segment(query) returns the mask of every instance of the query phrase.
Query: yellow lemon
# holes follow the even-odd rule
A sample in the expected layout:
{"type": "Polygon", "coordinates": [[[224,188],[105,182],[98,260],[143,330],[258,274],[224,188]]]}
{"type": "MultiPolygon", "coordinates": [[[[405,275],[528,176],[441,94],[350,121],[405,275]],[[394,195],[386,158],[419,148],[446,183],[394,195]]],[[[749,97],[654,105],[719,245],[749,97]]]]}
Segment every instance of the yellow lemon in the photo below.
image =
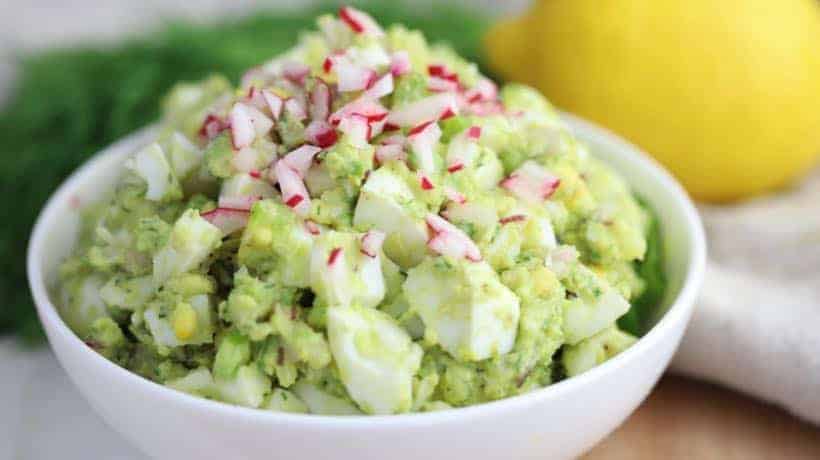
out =
{"type": "Polygon", "coordinates": [[[524,16],[497,24],[486,37],[486,47],[491,67],[503,77],[537,86],[558,106],[607,126],[643,147],[676,174],[696,199],[726,201],[777,188],[806,172],[820,155],[820,1],[804,0],[540,0],[524,16]]]}

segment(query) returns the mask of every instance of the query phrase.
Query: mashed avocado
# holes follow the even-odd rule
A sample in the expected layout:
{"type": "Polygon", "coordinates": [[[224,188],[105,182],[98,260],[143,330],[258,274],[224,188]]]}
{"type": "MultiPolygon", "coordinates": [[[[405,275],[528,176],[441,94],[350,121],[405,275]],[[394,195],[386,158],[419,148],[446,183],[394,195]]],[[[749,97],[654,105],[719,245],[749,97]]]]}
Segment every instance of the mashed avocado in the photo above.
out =
{"type": "Polygon", "coordinates": [[[305,34],[292,50],[247,72],[236,90],[222,77],[178,85],[167,98],[158,137],[127,160],[121,180],[111,200],[87,210],[79,246],[61,269],[60,312],[71,328],[99,353],[133,372],[177,390],[220,401],[271,411],[347,415],[430,411],[481,403],[532,391],[594,367],[630,346],[637,331],[639,320],[632,305],[646,305],[647,280],[658,278],[641,261],[660,257],[649,236],[658,232],[652,219],[618,175],[590,156],[539,92],[515,83],[501,89],[447,47],[429,45],[421,34],[396,25],[385,31],[362,11],[343,7],[338,15],[318,18],[318,31],[305,34]]]}

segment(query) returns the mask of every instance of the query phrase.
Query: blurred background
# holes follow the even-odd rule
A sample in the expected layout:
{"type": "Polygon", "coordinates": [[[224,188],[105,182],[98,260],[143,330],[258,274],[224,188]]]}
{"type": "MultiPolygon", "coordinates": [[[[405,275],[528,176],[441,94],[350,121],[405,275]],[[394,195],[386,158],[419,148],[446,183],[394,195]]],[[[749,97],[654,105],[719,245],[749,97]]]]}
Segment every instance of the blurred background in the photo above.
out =
{"type": "MultiPolygon", "coordinates": [[[[815,166],[820,154],[820,4],[815,0],[553,0],[529,1],[453,0],[444,2],[399,0],[388,2],[353,2],[385,23],[404,22],[423,31],[433,41],[447,41],[496,79],[521,81],[540,88],[557,106],[595,121],[642,147],[673,172],[698,201],[710,242],[709,272],[697,311],[672,370],[676,376],[665,378],[647,402],[621,430],[590,454],[595,458],[820,458],[820,333],[820,173],[815,166]]],[[[0,459],[86,458],[93,443],[95,459],[142,458],[98,420],[70,385],[44,344],[25,283],[24,251],[32,223],[49,194],[79,164],[106,145],[155,119],[161,94],[177,80],[198,79],[216,70],[236,79],[243,70],[288,48],[318,13],[336,10],[336,1],[188,0],[184,2],[111,0],[0,0],[0,273],[0,459]]]]}

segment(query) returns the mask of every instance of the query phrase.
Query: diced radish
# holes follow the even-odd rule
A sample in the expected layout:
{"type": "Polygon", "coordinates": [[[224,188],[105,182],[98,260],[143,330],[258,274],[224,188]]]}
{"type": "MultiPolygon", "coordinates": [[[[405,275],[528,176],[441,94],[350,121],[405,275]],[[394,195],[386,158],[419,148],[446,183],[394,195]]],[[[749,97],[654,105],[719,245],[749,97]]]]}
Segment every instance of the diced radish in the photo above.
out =
{"type": "Polygon", "coordinates": [[[330,267],[336,265],[343,253],[343,248],[339,247],[336,247],[331,250],[326,264],[330,267]]]}
{"type": "Polygon", "coordinates": [[[480,135],[480,128],[475,126],[463,131],[451,139],[448,148],[446,159],[448,172],[453,173],[465,168],[473,165],[479,154],[479,148],[476,142],[477,137],[474,137],[476,127],[480,135]]]}
{"type": "Polygon", "coordinates": [[[261,173],[259,170],[255,169],[252,170],[247,173],[253,178],[257,179],[261,178],[261,173]]]}
{"type": "Polygon", "coordinates": [[[257,165],[258,157],[256,150],[251,147],[243,147],[230,158],[233,165],[239,172],[247,173],[255,169],[257,165]]]}
{"type": "Polygon", "coordinates": [[[467,90],[464,94],[467,102],[472,103],[486,101],[493,101],[497,98],[498,90],[496,84],[487,78],[481,78],[474,87],[467,90]]]}
{"type": "Polygon", "coordinates": [[[395,77],[398,77],[406,74],[411,71],[411,63],[408,51],[400,50],[393,53],[391,57],[390,73],[395,77]]]}
{"type": "Polygon", "coordinates": [[[516,222],[520,222],[526,220],[527,216],[522,214],[514,214],[516,215],[512,215],[504,217],[500,219],[499,218],[499,223],[503,225],[509,223],[516,222]]]}
{"type": "Polygon", "coordinates": [[[384,164],[389,161],[393,160],[406,161],[406,154],[401,144],[389,144],[385,145],[381,145],[376,148],[375,155],[376,162],[380,164],[384,164]]]}
{"type": "Polygon", "coordinates": [[[201,128],[200,127],[199,135],[207,140],[211,140],[223,131],[231,126],[229,123],[221,118],[213,114],[209,114],[205,119],[201,128]]]}
{"type": "Polygon", "coordinates": [[[378,24],[369,14],[354,8],[347,6],[340,7],[339,13],[340,19],[350,27],[356,34],[364,34],[379,37],[385,35],[382,29],[378,24]]]}
{"type": "Polygon", "coordinates": [[[533,161],[527,161],[509,176],[500,182],[500,186],[508,190],[521,199],[531,201],[543,201],[549,198],[560,185],[560,179],[538,164],[533,161]]]}
{"type": "Polygon", "coordinates": [[[373,258],[377,257],[386,237],[384,232],[377,230],[370,230],[363,235],[361,239],[361,252],[367,256],[373,258]]]}
{"type": "Polygon", "coordinates": [[[434,185],[430,179],[427,175],[421,172],[420,171],[419,176],[419,177],[421,189],[426,191],[435,189],[434,185]]]}
{"type": "Polygon", "coordinates": [[[389,94],[393,92],[394,86],[393,77],[391,73],[387,73],[381,77],[365,92],[365,96],[375,99],[378,99],[389,94]]]}
{"type": "Polygon", "coordinates": [[[371,128],[366,117],[358,114],[352,114],[342,119],[339,125],[339,129],[347,136],[351,144],[357,147],[362,148],[367,147],[371,136],[371,128]]]}
{"type": "Polygon", "coordinates": [[[288,153],[282,160],[286,165],[297,172],[300,178],[304,178],[313,163],[314,156],[321,151],[321,148],[310,145],[303,145],[288,153]]]}
{"type": "Polygon", "coordinates": [[[283,160],[279,160],[274,167],[275,174],[281,190],[283,202],[288,206],[294,209],[297,214],[304,216],[308,214],[310,207],[310,201],[308,193],[302,180],[297,171],[293,169],[283,160]]]}
{"type": "Polygon", "coordinates": [[[250,210],[254,203],[261,200],[262,196],[220,196],[218,202],[219,208],[225,208],[241,210],[250,210]]]}
{"type": "Polygon", "coordinates": [[[432,214],[428,214],[425,220],[432,234],[427,244],[430,249],[439,254],[455,258],[465,258],[476,263],[482,259],[479,248],[475,244],[464,232],[438,215],[432,214]]]}
{"type": "Polygon", "coordinates": [[[255,86],[249,87],[246,99],[249,105],[259,110],[264,110],[268,108],[267,103],[260,90],[255,86]]]}
{"type": "Polygon", "coordinates": [[[299,121],[303,120],[307,118],[307,113],[305,105],[303,101],[299,98],[291,97],[286,100],[284,105],[284,109],[287,114],[291,117],[299,121]]]}
{"type": "Polygon", "coordinates": [[[343,92],[358,91],[367,89],[376,81],[377,75],[373,69],[362,67],[353,63],[348,59],[341,57],[334,61],[333,68],[337,76],[337,86],[339,91],[343,92]]]}
{"type": "Polygon", "coordinates": [[[321,120],[314,120],[305,128],[305,139],[311,144],[324,148],[334,145],[338,139],[338,135],[334,127],[325,121],[321,120]]]}
{"type": "Polygon", "coordinates": [[[249,117],[253,126],[257,136],[263,136],[269,132],[273,125],[273,121],[258,109],[251,105],[245,105],[245,110],[249,117]]]}
{"type": "Polygon", "coordinates": [[[370,137],[371,139],[381,134],[386,122],[385,117],[380,120],[375,121],[369,120],[370,132],[370,137]]]}
{"type": "Polygon", "coordinates": [[[237,103],[233,107],[229,115],[229,120],[231,128],[232,140],[233,146],[237,151],[248,146],[252,143],[255,136],[255,129],[249,113],[245,104],[237,103]]]}
{"type": "Polygon", "coordinates": [[[278,120],[281,114],[284,104],[284,100],[279,96],[267,90],[262,90],[261,93],[267,104],[269,108],[274,119],[278,120]]]}
{"type": "Polygon", "coordinates": [[[221,230],[223,235],[228,235],[247,226],[249,212],[244,210],[225,208],[217,208],[201,215],[206,220],[221,230]]]}
{"type": "Polygon", "coordinates": [[[466,203],[467,199],[463,194],[456,190],[450,187],[445,187],[444,192],[447,199],[453,202],[458,204],[462,204],[466,203]]]}
{"type": "Polygon", "coordinates": [[[310,220],[305,220],[304,222],[305,228],[310,234],[315,236],[320,234],[321,232],[321,228],[314,221],[310,220]]]}
{"type": "Polygon", "coordinates": [[[329,88],[325,83],[318,81],[310,93],[310,112],[312,120],[326,120],[330,113],[331,103],[331,97],[329,88]]]}
{"type": "Polygon", "coordinates": [[[438,77],[431,76],[428,80],[428,89],[432,92],[453,92],[458,91],[459,87],[458,83],[454,81],[438,77]]]}
{"type": "Polygon", "coordinates": [[[282,66],[282,73],[283,77],[298,85],[303,86],[305,79],[310,73],[310,67],[302,63],[294,61],[286,61],[282,66]]]}
{"type": "Polygon", "coordinates": [[[457,87],[459,79],[457,74],[449,70],[445,65],[439,64],[428,65],[428,73],[431,77],[435,77],[450,81],[456,83],[457,87]]]}
{"type": "Polygon", "coordinates": [[[342,118],[350,115],[354,113],[360,115],[367,117],[369,121],[378,121],[388,117],[388,110],[378,102],[366,97],[360,97],[345,105],[332,114],[330,116],[328,121],[335,126],[340,122],[342,118]]]}
{"type": "Polygon", "coordinates": [[[471,126],[467,131],[467,136],[468,138],[473,140],[477,140],[480,138],[482,130],[480,126],[471,126]]]}
{"type": "Polygon", "coordinates": [[[437,123],[426,123],[411,130],[408,136],[408,142],[412,150],[415,155],[416,165],[419,170],[428,173],[435,173],[435,151],[442,133],[437,123]]]}
{"type": "Polygon", "coordinates": [[[421,132],[433,123],[433,120],[429,120],[422,123],[410,129],[408,133],[408,136],[413,136],[421,132]]]}
{"type": "Polygon", "coordinates": [[[381,142],[384,145],[399,145],[403,146],[406,142],[406,138],[399,134],[395,134],[382,139],[381,142]]]}
{"type": "Polygon", "coordinates": [[[387,123],[403,127],[410,126],[416,126],[430,120],[437,120],[447,113],[457,114],[458,110],[456,97],[451,93],[442,93],[424,98],[392,111],[387,117],[387,123]]]}
{"type": "Polygon", "coordinates": [[[479,102],[470,104],[468,108],[468,112],[474,115],[479,116],[488,116],[502,114],[504,111],[503,105],[498,101],[483,101],[479,102]]]}

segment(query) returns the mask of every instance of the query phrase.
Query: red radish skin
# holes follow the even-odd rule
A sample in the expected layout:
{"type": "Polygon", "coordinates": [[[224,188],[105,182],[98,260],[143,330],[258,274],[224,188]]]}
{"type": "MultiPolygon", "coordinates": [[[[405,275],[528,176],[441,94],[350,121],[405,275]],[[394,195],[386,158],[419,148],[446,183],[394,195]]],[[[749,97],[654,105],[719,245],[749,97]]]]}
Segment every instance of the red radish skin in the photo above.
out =
{"type": "Polygon", "coordinates": [[[428,80],[428,89],[432,92],[453,92],[458,91],[459,87],[458,83],[444,78],[431,76],[428,80]]]}
{"type": "Polygon", "coordinates": [[[230,128],[230,124],[221,118],[213,114],[209,114],[205,119],[198,133],[201,137],[207,140],[211,140],[221,133],[223,131],[230,128]]]}
{"type": "Polygon", "coordinates": [[[389,116],[386,108],[378,102],[366,97],[359,97],[339,109],[331,115],[328,120],[332,125],[338,125],[342,118],[355,114],[361,115],[366,117],[370,120],[382,120],[389,116]]]}
{"type": "Polygon", "coordinates": [[[250,176],[257,179],[261,177],[261,175],[260,171],[256,170],[251,170],[249,173],[250,176]]]}
{"type": "Polygon", "coordinates": [[[499,223],[503,225],[508,223],[525,221],[527,217],[525,215],[519,214],[515,214],[517,215],[512,215],[499,219],[499,223]]]}
{"type": "Polygon", "coordinates": [[[334,266],[340,258],[343,252],[343,248],[339,247],[334,247],[331,251],[328,257],[327,264],[329,266],[334,266]]]}
{"type": "Polygon", "coordinates": [[[473,126],[468,129],[467,133],[467,137],[470,139],[477,140],[481,137],[481,134],[482,130],[480,126],[473,126]]]}
{"type": "Polygon", "coordinates": [[[342,6],[339,10],[339,16],[342,21],[350,27],[352,31],[358,34],[364,34],[379,37],[384,35],[383,30],[369,14],[349,6],[342,6]]]}
{"type": "Polygon", "coordinates": [[[448,166],[447,171],[450,173],[454,173],[463,169],[465,164],[461,163],[455,163],[455,164],[448,166]]]}
{"type": "Polygon", "coordinates": [[[326,148],[335,144],[339,138],[335,128],[325,121],[319,120],[313,120],[305,129],[305,137],[308,142],[321,148],[326,148]]]}
{"type": "Polygon", "coordinates": [[[473,103],[485,101],[494,101],[497,99],[498,91],[496,84],[487,78],[481,78],[473,88],[466,90],[464,94],[465,98],[469,103],[473,103]]]}
{"type": "Polygon", "coordinates": [[[296,194],[298,195],[294,195],[285,202],[286,205],[292,208],[294,208],[300,204],[304,199],[304,196],[300,195],[296,194]]]}
{"type": "Polygon", "coordinates": [[[451,82],[456,83],[456,87],[458,87],[459,78],[457,74],[451,71],[444,65],[436,64],[428,65],[428,73],[431,77],[435,77],[443,79],[451,82]]]}
{"type": "Polygon", "coordinates": [[[429,178],[425,175],[424,174],[420,174],[420,185],[423,191],[424,190],[432,190],[435,188],[433,184],[429,178]]]}
{"type": "Polygon", "coordinates": [[[427,121],[418,125],[414,127],[408,132],[408,136],[412,136],[420,133],[432,123],[433,123],[432,119],[431,121],[427,121]]]}
{"type": "Polygon", "coordinates": [[[323,69],[325,73],[330,73],[332,69],[333,65],[333,61],[330,57],[326,57],[323,63],[323,69]]]}

